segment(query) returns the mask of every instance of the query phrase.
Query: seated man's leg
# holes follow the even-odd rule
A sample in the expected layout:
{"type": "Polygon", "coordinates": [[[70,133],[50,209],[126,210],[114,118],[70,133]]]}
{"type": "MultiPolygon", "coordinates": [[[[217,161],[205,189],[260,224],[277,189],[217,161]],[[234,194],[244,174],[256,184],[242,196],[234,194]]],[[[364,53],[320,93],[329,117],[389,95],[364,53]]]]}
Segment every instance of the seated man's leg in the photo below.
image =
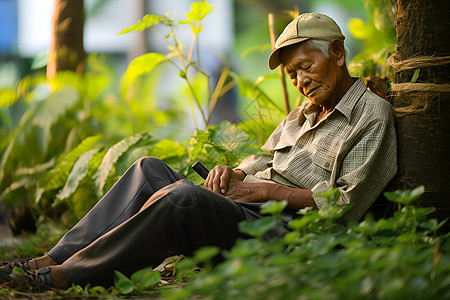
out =
{"type": "Polygon", "coordinates": [[[238,230],[238,223],[246,218],[240,205],[218,194],[184,180],[181,180],[156,192],[148,201],[141,210],[128,220],[102,236],[64,262],[62,266],[68,284],[78,284],[109,285],[113,283],[113,270],[118,270],[128,275],[147,266],[156,266],[167,257],[178,254],[192,255],[195,250],[206,245],[214,245],[223,248],[231,248],[237,238],[243,236],[238,230]]]}
{"type": "MultiPolygon", "coordinates": [[[[116,183],[90,211],[68,232],[48,254],[49,257],[59,264],[61,264],[72,255],[85,247],[98,238],[127,220],[139,211],[144,204],[155,192],[164,187],[183,178],[183,177],[168,167],[165,163],[158,159],[153,157],[144,157],[135,162],[116,183]]],[[[46,266],[41,263],[39,267],[46,266]]]]}

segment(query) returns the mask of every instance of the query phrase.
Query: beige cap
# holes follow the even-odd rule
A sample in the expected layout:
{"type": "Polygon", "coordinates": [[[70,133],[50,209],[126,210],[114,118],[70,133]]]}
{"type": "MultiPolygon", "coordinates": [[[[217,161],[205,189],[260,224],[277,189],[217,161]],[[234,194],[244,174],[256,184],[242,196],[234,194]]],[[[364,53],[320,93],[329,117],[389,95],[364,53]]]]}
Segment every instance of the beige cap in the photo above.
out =
{"type": "Polygon", "coordinates": [[[344,40],[345,38],[336,22],[328,16],[318,13],[303,13],[287,25],[283,32],[278,38],[275,44],[275,49],[269,57],[269,67],[273,70],[281,64],[280,56],[280,49],[298,43],[311,39],[320,39],[325,40],[340,39],[344,40]]]}

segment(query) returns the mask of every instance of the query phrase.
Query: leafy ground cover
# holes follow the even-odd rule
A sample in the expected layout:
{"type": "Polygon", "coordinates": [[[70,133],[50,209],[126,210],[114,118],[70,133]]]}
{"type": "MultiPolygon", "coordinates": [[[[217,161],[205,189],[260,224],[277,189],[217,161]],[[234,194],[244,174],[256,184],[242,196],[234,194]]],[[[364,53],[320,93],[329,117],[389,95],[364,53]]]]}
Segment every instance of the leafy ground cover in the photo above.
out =
{"type": "MultiPolygon", "coordinates": [[[[399,191],[385,194],[387,198],[402,206],[391,218],[374,221],[369,215],[363,222],[344,226],[339,224],[338,219],[347,209],[334,205],[335,199],[319,210],[300,209],[298,218],[289,222],[291,230],[282,238],[266,241],[263,237],[264,233],[280,224],[282,210],[287,206],[285,202],[267,202],[261,210],[269,216],[254,222],[242,222],[239,229],[254,238],[238,241],[230,251],[224,251],[214,247],[201,248],[193,257],[185,258],[181,256],[172,257],[156,268],[148,267],[138,271],[129,277],[115,271],[115,286],[108,288],[97,286],[73,286],[65,291],[51,291],[40,295],[51,298],[149,298],[186,299],[190,298],[223,299],[237,298],[244,299],[450,299],[450,245],[448,241],[449,234],[437,236],[435,231],[443,224],[427,217],[434,208],[416,208],[412,204],[423,192],[423,186],[411,191],[399,191]],[[218,264],[211,263],[219,254],[223,261],[218,264]]],[[[27,295],[14,291],[1,290],[0,295],[12,297],[27,295]]],[[[322,196],[337,196],[336,190],[331,190],[322,196]]]]}

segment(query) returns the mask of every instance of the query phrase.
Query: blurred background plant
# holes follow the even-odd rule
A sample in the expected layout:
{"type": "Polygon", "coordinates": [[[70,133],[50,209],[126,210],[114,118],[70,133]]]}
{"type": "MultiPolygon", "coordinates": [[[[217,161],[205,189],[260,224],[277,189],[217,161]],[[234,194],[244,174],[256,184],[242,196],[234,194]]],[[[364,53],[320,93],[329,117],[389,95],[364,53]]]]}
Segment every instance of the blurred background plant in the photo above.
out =
{"type": "MultiPolygon", "coordinates": [[[[168,13],[143,15],[136,24],[115,32],[129,36],[145,34],[153,46],[130,61],[126,69],[122,67],[124,59],[107,53],[99,54],[92,52],[86,58],[84,72],[61,71],[51,78],[44,76],[48,55],[38,55],[31,59],[25,59],[15,67],[13,62],[4,63],[0,69],[0,202],[8,208],[12,228],[16,234],[37,229],[35,224],[69,228],[95,204],[101,196],[136,159],[145,155],[153,155],[163,159],[183,175],[197,183],[203,181],[188,168],[197,158],[210,167],[219,164],[235,165],[249,153],[255,153],[284,116],[279,75],[268,71],[266,62],[270,47],[267,19],[267,12],[276,12],[276,27],[279,31],[301,11],[320,11],[332,15],[340,24],[347,36],[350,58],[359,53],[350,64],[356,76],[390,76],[384,70],[384,58],[379,53],[393,44],[394,31],[384,12],[393,18],[392,2],[381,0],[346,0],[338,5],[331,1],[297,2],[285,0],[276,5],[270,1],[235,1],[224,8],[222,3],[181,1],[188,12],[182,16],[168,13]],[[225,49],[222,58],[215,58],[211,68],[210,58],[201,50],[217,42],[209,36],[202,39],[208,32],[214,5],[234,12],[235,41],[232,51],[225,49]],[[232,111],[226,117],[220,115],[225,111],[232,111]],[[360,19],[349,19],[355,15],[360,19]]],[[[86,20],[109,7],[106,1],[86,1],[86,20]]],[[[298,92],[288,84],[291,107],[304,99],[296,99],[298,92]]],[[[149,9],[148,1],[144,1],[143,10],[149,9]]]]}

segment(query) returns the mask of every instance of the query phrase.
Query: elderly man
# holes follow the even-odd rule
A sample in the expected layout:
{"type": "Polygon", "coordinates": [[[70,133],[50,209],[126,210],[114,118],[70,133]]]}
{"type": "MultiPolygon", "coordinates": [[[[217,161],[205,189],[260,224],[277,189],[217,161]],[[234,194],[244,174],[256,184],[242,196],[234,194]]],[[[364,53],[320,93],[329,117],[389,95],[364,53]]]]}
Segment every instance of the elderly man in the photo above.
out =
{"type": "MultiPolygon", "coordinates": [[[[129,274],[141,268],[159,263],[166,257],[176,254],[190,255],[199,248],[208,244],[230,249],[238,237],[244,237],[238,230],[237,224],[243,220],[252,220],[263,217],[259,211],[261,203],[270,199],[288,202],[288,207],[283,214],[290,219],[296,218],[296,210],[307,207],[321,208],[326,200],[313,195],[334,187],[338,188],[341,196],[338,205],[353,205],[342,218],[342,222],[359,221],[396,173],[396,139],[393,114],[391,105],[368,90],[363,81],[350,76],[345,65],[344,37],[336,23],[330,17],[317,13],[306,13],[298,17],[287,26],[276,42],[276,48],[269,57],[269,67],[273,69],[282,64],[296,89],[310,99],[289,114],[272,134],[262,149],[270,152],[271,156],[249,156],[235,170],[227,166],[216,166],[209,174],[203,187],[193,185],[156,158],[145,158],[138,160],[84,218],[67,233],[47,255],[30,261],[8,263],[3,268],[3,274],[17,265],[28,271],[26,276],[11,273],[9,286],[26,286],[35,291],[50,287],[65,288],[72,284],[112,284],[114,269],[129,274]]],[[[282,236],[282,231],[273,230],[267,234],[267,238],[282,236]]]]}

